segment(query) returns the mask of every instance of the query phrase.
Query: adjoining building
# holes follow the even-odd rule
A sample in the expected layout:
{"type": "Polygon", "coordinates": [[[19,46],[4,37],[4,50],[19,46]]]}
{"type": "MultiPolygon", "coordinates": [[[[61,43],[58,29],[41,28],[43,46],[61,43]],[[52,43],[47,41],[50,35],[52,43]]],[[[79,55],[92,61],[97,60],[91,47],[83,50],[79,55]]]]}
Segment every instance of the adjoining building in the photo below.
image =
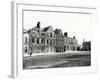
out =
{"type": "Polygon", "coordinates": [[[77,49],[78,44],[78,40],[74,38],[76,37],[74,36],[73,38],[69,37],[68,38],[68,33],[66,31],[64,34],[64,49],[65,53],[67,51],[76,51],[77,49]]]}
{"type": "Polygon", "coordinates": [[[55,31],[55,39],[56,37],[55,42],[55,52],[64,52],[64,37],[62,32],[61,29],[55,29],[54,33],[55,31]]]}
{"type": "Polygon", "coordinates": [[[85,51],[91,51],[91,41],[84,41],[82,44],[82,49],[80,50],[85,51]]]}
{"type": "Polygon", "coordinates": [[[30,54],[31,53],[40,53],[55,52],[62,52],[69,51],[73,51],[77,50],[77,46],[78,44],[76,39],[74,38],[76,37],[71,38],[67,36],[67,33],[65,33],[63,34],[61,29],[57,29],[53,30],[52,26],[48,26],[44,28],[41,28],[40,26],[40,22],[38,22],[36,26],[32,28],[27,31],[28,30],[24,30],[23,35],[24,33],[24,53],[30,54]]]}
{"type": "Polygon", "coordinates": [[[45,38],[44,36],[45,42],[45,46],[44,44],[45,48],[45,52],[55,52],[54,45],[55,47],[55,34],[53,29],[52,26],[49,26],[44,28],[43,27],[42,32],[45,33],[45,38]]]}

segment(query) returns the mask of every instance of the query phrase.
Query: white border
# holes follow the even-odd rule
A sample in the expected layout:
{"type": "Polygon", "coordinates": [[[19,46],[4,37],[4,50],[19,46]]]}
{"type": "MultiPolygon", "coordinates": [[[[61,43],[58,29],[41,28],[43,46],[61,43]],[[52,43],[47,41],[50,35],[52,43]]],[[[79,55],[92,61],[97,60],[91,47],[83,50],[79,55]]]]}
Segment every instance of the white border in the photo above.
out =
{"type": "Polygon", "coordinates": [[[92,35],[92,47],[91,58],[92,56],[91,61],[91,67],[76,67],[68,68],[70,67],[65,68],[61,68],[45,69],[39,69],[27,70],[23,70],[22,67],[22,63],[23,65],[22,60],[22,34],[23,36],[22,31],[22,13],[23,15],[22,11],[25,10],[41,10],[56,11],[69,12],[84,13],[90,13],[91,17],[91,21],[92,31],[93,33],[93,31],[96,26],[96,8],[88,7],[80,7],[66,6],[62,6],[48,5],[30,4],[20,3],[12,2],[12,72],[11,76],[15,78],[20,77],[20,78],[27,77],[40,77],[45,76],[64,75],[72,73],[83,73],[96,72],[96,55],[94,48],[95,47],[93,39],[94,38],[92,35]]]}

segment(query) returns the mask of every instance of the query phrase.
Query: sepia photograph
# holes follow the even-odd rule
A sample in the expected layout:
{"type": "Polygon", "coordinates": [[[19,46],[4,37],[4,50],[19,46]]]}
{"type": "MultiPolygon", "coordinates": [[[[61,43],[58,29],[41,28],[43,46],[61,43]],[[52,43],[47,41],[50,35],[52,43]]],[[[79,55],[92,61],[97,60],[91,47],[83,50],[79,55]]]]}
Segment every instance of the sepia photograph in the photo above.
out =
{"type": "Polygon", "coordinates": [[[74,67],[78,67],[91,66],[91,27],[90,23],[91,21],[91,17],[90,13],[80,12],[73,12],[55,11],[37,10],[23,10],[23,16],[22,14],[23,20],[22,18],[23,26],[23,69],[35,69],[54,68],[61,68],[74,67]]]}

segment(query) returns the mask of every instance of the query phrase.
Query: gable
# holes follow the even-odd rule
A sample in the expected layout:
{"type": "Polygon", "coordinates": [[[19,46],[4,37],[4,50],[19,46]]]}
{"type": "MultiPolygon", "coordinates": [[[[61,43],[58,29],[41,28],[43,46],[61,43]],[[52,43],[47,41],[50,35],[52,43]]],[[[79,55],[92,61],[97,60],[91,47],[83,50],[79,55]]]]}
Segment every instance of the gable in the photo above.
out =
{"type": "Polygon", "coordinates": [[[51,25],[47,31],[49,33],[54,33],[54,31],[51,25]]]}

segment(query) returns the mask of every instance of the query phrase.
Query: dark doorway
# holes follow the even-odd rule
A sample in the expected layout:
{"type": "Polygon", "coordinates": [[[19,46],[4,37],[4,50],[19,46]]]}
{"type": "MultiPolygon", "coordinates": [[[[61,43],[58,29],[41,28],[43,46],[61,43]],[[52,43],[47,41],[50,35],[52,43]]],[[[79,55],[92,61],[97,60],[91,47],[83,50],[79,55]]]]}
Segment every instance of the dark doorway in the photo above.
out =
{"type": "Polygon", "coordinates": [[[66,50],[66,46],[64,46],[64,53],[66,50]]]}

